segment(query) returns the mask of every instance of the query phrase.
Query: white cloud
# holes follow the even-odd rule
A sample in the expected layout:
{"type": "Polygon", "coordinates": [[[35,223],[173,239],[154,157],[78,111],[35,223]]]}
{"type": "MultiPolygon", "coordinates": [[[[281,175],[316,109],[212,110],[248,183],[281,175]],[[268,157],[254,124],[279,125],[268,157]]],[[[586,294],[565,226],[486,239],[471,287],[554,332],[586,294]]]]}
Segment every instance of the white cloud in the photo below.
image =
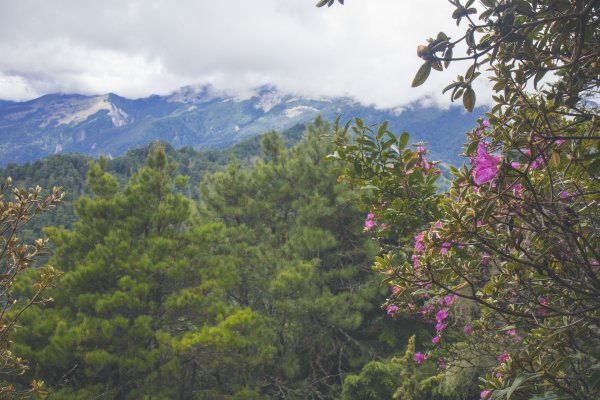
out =
{"type": "Polygon", "coordinates": [[[221,89],[245,90],[266,83],[272,83],[284,90],[306,95],[327,96],[352,95],[362,102],[392,107],[427,97],[432,101],[446,104],[450,101],[440,91],[460,70],[433,74],[423,87],[411,90],[410,83],[421,62],[416,56],[416,46],[442,29],[451,35],[457,32],[450,18],[451,6],[444,0],[348,0],[345,5],[322,9],[314,7],[315,0],[180,0],[176,2],[164,0],[108,0],[93,2],[62,0],[47,2],[36,0],[0,1],[0,98],[23,99],[50,92],[106,93],[113,92],[129,97],[142,97],[153,93],[164,94],[186,84],[211,83],[221,89]]]}

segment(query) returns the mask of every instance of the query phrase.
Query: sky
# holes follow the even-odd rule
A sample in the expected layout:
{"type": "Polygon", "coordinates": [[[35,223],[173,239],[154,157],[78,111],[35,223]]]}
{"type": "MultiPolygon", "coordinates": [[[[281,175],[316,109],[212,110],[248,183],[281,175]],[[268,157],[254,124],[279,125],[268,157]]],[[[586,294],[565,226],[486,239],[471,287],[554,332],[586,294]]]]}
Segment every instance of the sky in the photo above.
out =
{"type": "Polygon", "coordinates": [[[411,82],[422,61],[416,55],[416,47],[442,30],[454,38],[460,32],[451,18],[452,6],[445,0],[346,0],[346,6],[315,8],[315,0],[0,0],[0,99],[23,101],[51,93],[102,94],[112,92],[128,98],[138,98],[156,94],[165,95],[185,85],[210,84],[221,90],[244,91],[266,84],[276,85],[281,91],[307,96],[351,96],[361,103],[381,107],[400,107],[416,101],[448,107],[450,99],[440,91],[467,65],[460,65],[442,73],[433,73],[423,87],[411,88],[411,82]]]}

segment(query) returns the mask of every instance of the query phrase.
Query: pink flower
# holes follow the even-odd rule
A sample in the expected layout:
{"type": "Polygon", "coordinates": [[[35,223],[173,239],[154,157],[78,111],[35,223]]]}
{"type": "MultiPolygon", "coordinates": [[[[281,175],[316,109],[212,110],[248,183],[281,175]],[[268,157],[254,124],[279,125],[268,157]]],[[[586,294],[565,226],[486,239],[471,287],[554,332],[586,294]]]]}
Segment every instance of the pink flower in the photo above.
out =
{"type": "Polygon", "coordinates": [[[413,256],[412,254],[412,259],[414,268],[417,269],[420,267],[420,264],[418,256],[415,253],[413,256]]]}
{"type": "Polygon", "coordinates": [[[544,165],[544,160],[542,156],[539,156],[530,163],[531,170],[532,169],[537,169],[544,165]]]}
{"type": "Polygon", "coordinates": [[[442,247],[440,252],[442,253],[440,254],[446,254],[448,253],[448,249],[452,246],[452,243],[447,242],[443,242],[441,246],[442,247]]]}
{"type": "Polygon", "coordinates": [[[431,314],[433,311],[433,306],[432,304],[428,304],[424,306],[423,306],[421,310],[422,315],[426,316],[427,315],[431,314]]]}
{"type": "Polygon", "coordinates": [[[479,185],[492,181],[497,176],[498,170],[498,166],[500,162],[500,157],[494,156],[488,153],[484,143],[480,142],[478,146],[477,154],[474,161],[475,165],[473,172],[473,176],[476,184],[479,185]]]}
{"type": "Polygon", "coordinates": [[[490,390],[484,390],[480,392],[480,398],[481,400],[485,400],[489,399],[491,392],[490,390]]]}
{"type": "Polygon", "coordinates": [[[452,294],[444,297],[444,300],[445,304],[449,306],[453,304],[457,297],[457,295],[452,294]]]}
{"type": "Polygon", "coordinates": [[[397,294],[398,293],[400,289],[398,287],[394,286],[392,289],[393,294],[397,294]]]}
{"type": "Polygon", "coordinates": [[[369,219],[365,221],[364,227],[364,231],[366,232],[370,230],[376,226],[376,225],[375,221],[369,219]]]}
{"type": "Polygon", "coordinates": [[[442,225],[441,221],[436,221],[434,225],[437,228],[442,228],[443,225],[442,225]]]}
{"type": "Polygon", "coordinates": [[[373,213],[369,213],[367,216],[367,219],[370,220],[374,219],[375,217],[373,213]]]}
{"type": "Polygon", "coordinates": [[[561,191],[559,194],[559,198],[562,199],[566,199],[570,197],[570,194],[569,193],[565,191],[561,191]]]}
{"type": "Polygon", "coordinates": [[[414,237],[415,241],[415,250],[417,253],[421,253],[424,252],[425,248],[424,244],[422,243],[423,237],[423,233],[420,234],[414,237]]]}
{"type": "Polygon", "coordinates": [[[546,306],[548,304],[548,300],[545,297],[541,296],[540,295],[539,302],[542,306],[546,306]]]}
{"type": "Polygon", "coordinates": [[[449,315],[447,311],[448,310],[443,309],[439,311],[438,311],[436,315],[436,319],[438,323],[442,323],[449,315]]]}
{"type": "Polygon", "coordinates": [[[440,369],[446,369],[446,363],[444,359],[445,358],[439,357],[438,360],[438,365],[440,369]]]}
{"type": "Polygon", "coordinates": [[[513,186],[513,193],[515,197],[520,198],[521,196],[522,190],[522,186],[521,184],[517,184],[513,186]]]}
{"type": "Polygon", "coordinates": [[[498,362],[500,363],[504,363],[503,362],[510,358],[510,356],[506,351],[498,358],[498,362]]]}
{"type": "Polygon", "coordinates": [[[387,307],[387,314],[390,316],[394,316],[398,311],[399,310],[397,306],[392,304],[387,307]]]}
{"type": "Polygon", "coordinates": [[[485,128],[489,128],[490,126],[489,120],[485,119],[482,122],[483,127],[485,128]]]}
{"type": "Polygon", "coordinates": [[[442,323],[438,323],[437,325],[436,323],[435,329],[436,327],[436,332],[439,332],[444,330],[447,326],[447,325],[442,323]]]}
{"type": "Polygon", "coordinates": [[[472,331],[472,326],[468,325],[465,325],[463,329],[463,330],[465,334],[470,335],[472,331]]]}
{"type": "Polygon", "coordinates": [[[511,163],[512,168],[517,169],[519,169],[521,167],[519,163],[514,161],[512,162],[511,163]]]}
{"type": "Polygon", "coordinates": [[[414,359],[419,365],[423,363],[425,359],[425,355],[424,355],[420,352],[418,352],[414,354],[414,359]]]}
{"type": "Polygon", "coordinates": [[[557,145],[559,145],[565,142],[565,140],[563,139],[558,139],[557,141],[556,139],[554,143],[557,145]]]}
{"type": "Polygon", "coordinates": [[[505,334],[511,336],[515,336],[516,334],[516,330],[514,329],[510,329],[506,331],[505,334]]]}
{"type": "Polygon", "coordinates": [[[432,338],[431,341],[432,343],[437,344],[440,342],[440,337],[438,336],[436,336],[432,338]]]}

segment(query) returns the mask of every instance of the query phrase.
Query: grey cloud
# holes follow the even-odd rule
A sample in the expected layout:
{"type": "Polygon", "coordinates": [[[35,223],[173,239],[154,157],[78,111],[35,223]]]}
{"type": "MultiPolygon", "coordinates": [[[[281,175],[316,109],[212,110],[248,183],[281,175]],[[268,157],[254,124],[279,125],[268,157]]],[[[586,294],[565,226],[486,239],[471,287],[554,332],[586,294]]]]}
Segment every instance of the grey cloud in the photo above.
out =
{"type": "Polygon", "coordinates": [[[351,95],[365,103],[391,107],[424,98],[447,105],[448,99],[441,96],[440,89],[456,75],[457,70],[442,74],[434,74],[423,88],[411,89],[410,83],[421,62],[415,55],[415,47],[440,30],[455,31],[450,18],[451,7],[443,0],[381,0],[374,2],[351,0],[344,6],[324,10],[315,8],[312,0],[178,0],[106,0],[100,1],[58,0],[50,2],[41,0],[0,1],[0,98],[20,99],[55,91],[89,93],[115,92],[128,97],[140,97],[155,93],[164,94],[186,84],[211,83],[222,89],[242,90],[269,82],[285,90],[311,95],[351,95]]]}

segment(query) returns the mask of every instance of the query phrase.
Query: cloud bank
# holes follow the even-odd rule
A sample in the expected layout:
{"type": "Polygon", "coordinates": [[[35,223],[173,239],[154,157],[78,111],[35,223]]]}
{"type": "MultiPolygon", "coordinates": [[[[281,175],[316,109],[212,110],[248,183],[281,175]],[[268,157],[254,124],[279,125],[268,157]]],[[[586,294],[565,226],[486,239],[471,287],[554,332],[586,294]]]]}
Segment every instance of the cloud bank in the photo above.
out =
{"type": "Polygon", "coordinates": [[[131,98],[168,93],[183,85],[209,83],[220,89],[244,90],[264,84],[274,84],[283,91],[312,96],[351,96],[363,103],[386,107],[401,106],[417,100],[449,105],[449,98],[441,95],[441,90],[464,66],[452,71],[433,74],[425,85],[414,90],[409,86],[421,62],[416,56],[416,46],[441,30],[455,37],[459,32],[450,18],[452,7],[445,0],[348,0],[346,5],[317,10],[314,0],[126,0],[80,1],[0,0],[0,99],[23,100],[54,92],[93,94],[113,92],[131,98]]]}

